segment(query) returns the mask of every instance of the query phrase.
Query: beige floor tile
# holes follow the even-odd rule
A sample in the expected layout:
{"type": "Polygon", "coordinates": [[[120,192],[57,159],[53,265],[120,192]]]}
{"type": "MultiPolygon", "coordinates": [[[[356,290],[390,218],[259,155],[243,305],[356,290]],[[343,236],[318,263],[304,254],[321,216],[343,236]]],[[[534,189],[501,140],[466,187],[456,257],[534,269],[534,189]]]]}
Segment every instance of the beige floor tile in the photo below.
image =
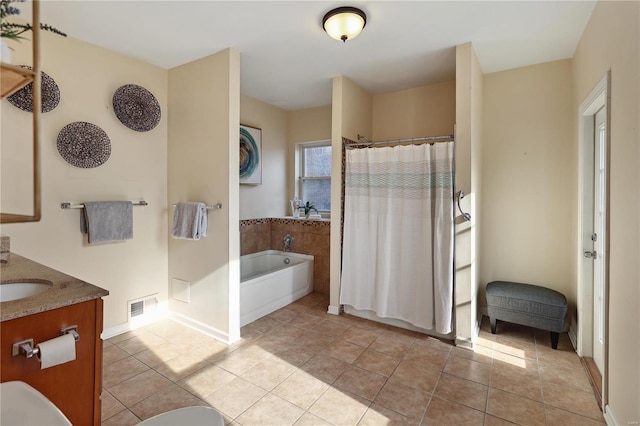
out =
{"type": "Polygon", "coordinates": [[[251,323],[246,325],[243,329],[248,332],[255,331],[262,333],[266,333],[282,325],[281,322],[267,316],[259,319],[251,323]]]}
{"type": "Polygon", "coordinates": [[[389,409],[397,412],[407,417],[411,420],[419,421],[423,415],[432,393],[422,389],[416,388],[405,384],[393,378],[390,378],[374,400],[375,403],[389,409]]]}
{"type": "Polygon", "coordinates": [[[498,321],[497,328],[496,338],[501,337],[509,338],[519,340],[530,343],[535,343],[534,333],[535,329],[528,327],[502,321],[498,321]]]}
{"type": "Polygon", "coordinates": [[[113,345],[113,343],[111,341],[107,340],[103,340],[102,343],[103,345],[103,349],[113,345]]]}
{"type": "Polygon", "coordinates": [[[347,331],[350,326],[342,324],[329,320],[325,320],[310,329],[319,333],[335,337],[340,335],[347,331]]]}
{"type": "Polygon", "coordinates": [[[512,393],[534,400],[542,402],[542,386],[539,377],[535,375],[523,374],[515,372],[511,369],[497,368],[492,368],[490,382],[490,386],[504,391],[512,393]]]}
{"type": "Polygon", "coordinates": [[[494,351],[493,354],[492,369],[508,370],[520,374],[529,374],[538,377],[539,375],[539,366],[536,360],[525,358],[520,358],[510,355],[502,353],[498,351],[494,351]]]}
{"type": "Polygon", "coordinates": [[[476,349],[472,350],[466,348],[458,347],[454,347],[452,351],[451,355],[472,360],[481,363],[492,364],[493,358],[493,350],[482,346],[476,345],[476,349]]]}
{"type": "Polygon", "coordinates": [[[288,401],[305,410],[309,408],[329,387],[327,383],[299,369],[291,375],[274,389],[272,393],[288,401]]]}
{"type": "Polygon", "coordinates": [[[126,352],[113,343],[110,346],[103,348],[103,365],[108,365],[114,362],[125,358],[129,356],[130,354],[126,352]]]}
{"type": "Polygon", "coordinates": [[[129,410],[125,410],[100,423],[103,426],[133,426],[138,425],[142,420],[139,418],[129,410]]]}
{"type": "Polygon", "coordinates": [[[266,352],[273,354],[295,347],[295,343],[290,340],[274,337],[269,334],[265,334],[260,337],[252,341],[250,346],[254,346],[260,348],[266,352]]]}
{"type": "Polygon", "coordinates": [[[209,363],[201,359],[188,354],[177,356],[155,367],[156,371],[173,382],[176,382],[209,365],[209,363]]]}
{"type": "Polygon", "coordinates": [[[341,339],[356,344],[360,346],[367,347],[378,337],[378,333],[371,331],[362,329],[355,326],[350,328],[342,334],[341,339]]]}
{"type": "Polygon", "coordinates": [[[308,412],[305,412],[298,420],[295,424],[295,426],[332,426],[331,424],[308,412]]]}
{"type": "Polygon", "coordinates": [[[543,399],[545,404],[594,419],[598,421],[603,421],[603,417],[595,398],[594,393],[547,382],[543,382],[543,399]]]}
{"type": "Polygon", "coordinates": [[[174,344],[166,342],[139,352],[133,356],[150,367],[155,367],[185,353],[184,349],[174,344]]]}
{"type": "Polygon", "coordinates": [[[391,377],[395,380],[410,386],[421,389],[427,392],[432,392],[436,386],[441,373],[438,369],[432,366],[413,359],[404,359],[398,366],[391,377]]]}
{"type": "Polygon", "coordinates": [[[356,425],[364,415],[369,406],[369,402],[355,395],[344,392],[330,387],[307,411],[334,425],[356,425]]]}
{"type": "Polygon", "coordinates": [[[242,374],[240,377],[257,386],[268,391],[270,391],[284,380],[296,370],[296,366],[290,364],[282,360],[276,356],[275,356],[262,361],[242,374]]]}
{"type": "Polygon", "coordinates": [[[103,367],[103,387],[107,388],[107,389],[111,387],[143,372],[150,369],[149,367],[135,358],[131,356],[110,364],[103,367]]]}
{"type": "Polygon", "coordinates": [[[293,348],[278,352],[274,356],[294,366],[299,367],[301,366],[311,359],[318,352],[298,347],[293,347],[293,348]]]}
{"type": "Polygon", "coordinates": [[[523,425],[545,425],[545,418],[544,407],[542,403],[496,389],[490,387],[489,392],[489,396],[486,413],[490,414],[515,423],[523,425]]]}
{"type": "Polygon", "coordinates": [[[358,424],[358,426],[401,426],[416,425],[420,422],[412,420],[396,412],[376,404],[372,404],[368,409],[358,424]]]}
{"type": "Polygon", "coordinates": [[[168,318],[166,318],[154,323],[150,324],[144,327],[145,331],[153,333],[160,337],[167,339],[167,338],[183,333],[187,330],[191,331],[189,328],[179,323],[168,318]]]}
{"type": "Polygon", "coordinates": [[[250,426],[279,425],[283,426],[292,425],[301,417],[304,411],[298,407],[283,399],[271,394],[267,394],[237,418],[237,422],[245,426],[250,426]]]}
{"type": "Polygon", "coordinates": [[[260,362],[274,355],[256,346],[249,344],[248,346],[242,347],[234,351],[222,358],[216,361],[216,365],[234,374],[239,375],[243,373],[260,362]]]}
{"type": "Polygon", "coordinates": [[[198,343],[195,347],[193,346],[185,348],[189,354],[195,357],[205,360],[209,362],[215,362],[219,360],[223,357],[229,352],[228,345],[215,340],[216,339],[211,338],[204,342],[198,343]]]}
{"type": "Polygon", "coordinates": [[[407,352],[404,359],[409,359],[432,366],[441,372],[450,356],[450,351],[444,351],[440,348],[427,347],[413,345],[407,352]]]}
{"type": "Polygon", "coordinates": [[[135,354],[142,351],[162,345],[167,343],[166,340],[152,333],[147,332],[142,334],[120,342],[116,343],[118,347],[130,354],[135,354]]]}
{"type": "Polygon", "coordinates": [[[104,421],[109,418],[127,409],[123,404],[111,395],[107,390],[103,390],[101,397],[101,420],[104,421]]]}
{"type": "Polygon", "coordinates": [[[278,338],[287,341],[291,341],[295,342],[299,337],[305,333],[305,329],[291,325],[290,323],[282,324],[268,333],[270,337],[278,338]]]}
{"type": "Polygon", "coordinates": [[[185,390],[174,384],[172,384],[129,408],[136,416],[143,420],[171,410],[192,406],[206,406],[206,403],[185,390]]]}
{"type": "Polygon", "coordinates": [[[474,381],[488,386],[490,376],[491,366],[487,364],[478,362],[463,358],[457,357],[450,357],[443,371],[461,378],[474,381]]]}
{"type": "Polygon", "coordinates": [[[148,332],[149,331],[144,328],[138,328],[140,329],[133,330],[120,334],[109,339],[107,340],[110,342],[116,344],[140,335],[148,333],[148,332]]]}
{"type": "Polygon", "coordinates": [[[395,327],[389,327],[381,333],[382,336],[389,337],[396,340],[401,341],[410,345],[414,343],[417,337],[421,336],[421,334],[414,331],[395,327]]]}
{"type": "Polygon", "coordinates": [[[485,414],[485,419],[484,426],[511,426],[516,424],[495,416],[493,416],[489,414],[485,414]]]}
{"type": "Polygon", "coordinates": [[[554,365],[545,364],[540,367],[540,376],[543,382],[549,382],[570,387],[579,389],[590,392],[592,388],[586,373],[583,367],[567,369],[568,368],[558,367],[554,365]]]}
{"type": "Polygon", "coordinates": [[[551,366],[568,369],[577,369],[582,368],[581,362],[575,351],[562,351],[558,350],[554,351],[538,350],[538,363],[541,368],[551,366]]]}
{"type": "Polygon", "coordinates": [[[396,357],[403,357],[407,351],[411,348],[411,344],[401,340],[395,339],[388,336],[382,335],[377,337],[375,341],[369,346],[369,349],[388,355],[396,357]]]}
{"type": "Polygon", "coordinates": [[[331,344],[325,349],[320,353],[341,360],[350,364],[354,362],[365,350],[365,348],[350,342],[342,340],[337,340],[331,344]]]}
{"type": "Polygon", "coordinates": [[[484,413],[466,406],[434,396],[431,401],[424,416],[423,425],[468,425],[470,426],[475,425],[482,426],[484,423],[484,413]]]}
{"type": "Polygon", "coordinates": [[[434,395],[484,412],[486,407],[488,392],[488,387],[475,382],[460,378],[444,373],[443,372],[438,383],[434,395]]]}
{"type": "Polygon", "coordinates": [[[307,331],[297,339],[294,343],[295,347],[303,349],[317,353],[329,346],[332,342],[336,340],[336,337],[328,335],[313,331],[307,331]]]}
{"type": "Polygon", "coordinates": [[[604,421],[598,421],[583,416],[559,409],[547,405],[545,406],[546,418],[546,424],[549,426],[601,426],[605,424],[604,421]]]}
{"type": "Polygon", "coordinates": [[[372,401],[387,381],[387,377],[365,370],[350,365],[341,376],[333,383],[333,387],[338,388],[366,399],[372,401]]]}
{"type": "Polygon", "coordinates": [[[119,384],[109,388],[109,392],[118,400],[128,408],[170,385],[171,381],[167,379],[153,370],[148,370],[119,384]]]}
{"type": "Polygon", "coordinates": [[[236,378],[236,376],[217,366],[213,365],[208,365],[208,366],[179,381],[178,384],[182,387],[200,398],[204,398],[231,381],[236,378]]]}
{"type": "Polygon", "coordinates": [[[287,306],[280,309],[268,315],[269,318],[275,319],[282,322],[289,322],[300,314],[287,306]]]}
{"type": "Polygon", "coordinates": [[[317,316],[312,315],[302,312],[297,314],[287,322],[291,325],[302,328],[309,329],[319,324],[323,319],[317,316]]]}
{"type": "Polygon", "coordinates": [[[389,377],[399,364],[402,358],[383,354],[367,348],[353,364],[354,365],[367,370],[389,377]]]}
{"type": "Polygon", "coordinates": [[[513,339],[508,337],[498,336],[495,341],[493,350],[520,358],[536,359],[537,355],[536,346],[534,342],[520,340],[518,339],[513,339]]]}
{"type": "Polygon", "coordinates": [[[318,354],[311,359],[301,367],[302,370],[323,381],[328,384],[333,383],[346,369],[350,365],[345,362],[322,354],[318,354]]]}
{"type": "Polygon", "coordinates": [[[236,378],[220,388],[205,398],[205,401],[215,408],[229,417],[235,419],[246,410],[265,395],[266,391],[240,378],[236,378]]]}

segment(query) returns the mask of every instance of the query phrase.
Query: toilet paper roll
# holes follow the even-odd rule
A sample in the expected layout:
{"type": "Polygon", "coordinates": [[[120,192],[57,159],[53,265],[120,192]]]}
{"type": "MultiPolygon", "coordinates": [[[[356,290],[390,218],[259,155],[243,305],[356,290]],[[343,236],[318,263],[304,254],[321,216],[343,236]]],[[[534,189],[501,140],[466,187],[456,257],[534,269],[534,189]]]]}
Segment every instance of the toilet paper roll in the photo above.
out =
{"type": "Polygon", "coordinates": [[[41,362],[41,369],[45,369],[54,366],[62,364],[76,359],[76,344],[74,336],[71,334],[65,334],[65,335],[43,342],[37,345],[39,349],[38,357],[41,362]]]}

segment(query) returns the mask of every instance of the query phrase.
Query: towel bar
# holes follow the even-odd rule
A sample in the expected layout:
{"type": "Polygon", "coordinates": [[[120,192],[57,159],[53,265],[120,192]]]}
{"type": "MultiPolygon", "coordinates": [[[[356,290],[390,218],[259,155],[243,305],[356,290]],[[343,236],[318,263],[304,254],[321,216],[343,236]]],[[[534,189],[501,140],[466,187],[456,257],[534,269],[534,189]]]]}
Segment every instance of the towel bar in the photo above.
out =
{"type": "MultiPolygon", "coordinates": [[[[220,203],[218,203],[214,205],[206,205],[206,208],[209,210],[215,210],[222,209],[222,204],[220,203]]],[[[172,207],[176,207],[176,204],[172,204],[172,207]]]]}
{"type": "MultiPolygon", "coordinates": [[[[68,202],[62,202],[61,205],[61,209],[80,209],[84,208],[84,204],[72,204],[68,202]]],[[[133,207],[134,206],[147,206],[148,204],[146,201],[142,200],[143,201],[136,202],[132,202],[133,207]]]]}

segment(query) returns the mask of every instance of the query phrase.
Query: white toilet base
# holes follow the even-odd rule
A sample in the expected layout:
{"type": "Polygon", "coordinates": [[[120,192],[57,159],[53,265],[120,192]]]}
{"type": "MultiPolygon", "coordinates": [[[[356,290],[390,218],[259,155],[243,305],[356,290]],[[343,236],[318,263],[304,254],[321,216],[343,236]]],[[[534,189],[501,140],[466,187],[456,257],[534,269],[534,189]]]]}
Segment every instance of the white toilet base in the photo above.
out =
{"type": "Polygon", "coordinates": [[[219,426],[224,426],[224,421],[221,415],[214,409],[210,407],[205,407],[197,406],[195,407],[188,407],[174,410],[157,415],[141,422],[138,426],[202,426],[206,425],[219,426]]]}

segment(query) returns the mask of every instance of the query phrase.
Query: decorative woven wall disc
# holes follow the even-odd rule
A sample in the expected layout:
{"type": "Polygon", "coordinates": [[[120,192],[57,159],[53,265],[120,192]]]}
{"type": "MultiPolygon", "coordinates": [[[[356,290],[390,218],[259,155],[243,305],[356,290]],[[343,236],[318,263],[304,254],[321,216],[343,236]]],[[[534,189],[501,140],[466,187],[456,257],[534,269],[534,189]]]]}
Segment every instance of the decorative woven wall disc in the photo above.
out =
{"type": "Polygon", "coordinates": [[[61,156],[71,165],[81,168],[94,168],[103,164],[109,159],[111,151],[111,146],[109,138],[103,129],[93,124],[86,122],[74,122],[65,126],[60,132],[57,139],[57,149],[61,156]]]}
{"type": "Polygon", "coordinates": [[[149,131],[158,125],[161,117],[161,110],[158,102],[151,92],[140,86],[132,84],[127,84],[117,89],[113,97],[113,105],[114,111],[121,123],[133,130],[141,132],[149,131]]]}
{"type": "MultiPolygon", "coordinates": [[[[45,113],[52,110],[59,104],[60,98],[60,90],[54,79],[44,72],[41,71],[41,75],[42,79],[41,88],[42,97],[41,112],[45,113]]],[[[33,83],[30,83],[7,98],[10,103],[20,109],[29,112],[33,112],[33,83]]],[[[19,66],[30,70],[33,68],[32,67],[24,65],[19,66]]]]}

